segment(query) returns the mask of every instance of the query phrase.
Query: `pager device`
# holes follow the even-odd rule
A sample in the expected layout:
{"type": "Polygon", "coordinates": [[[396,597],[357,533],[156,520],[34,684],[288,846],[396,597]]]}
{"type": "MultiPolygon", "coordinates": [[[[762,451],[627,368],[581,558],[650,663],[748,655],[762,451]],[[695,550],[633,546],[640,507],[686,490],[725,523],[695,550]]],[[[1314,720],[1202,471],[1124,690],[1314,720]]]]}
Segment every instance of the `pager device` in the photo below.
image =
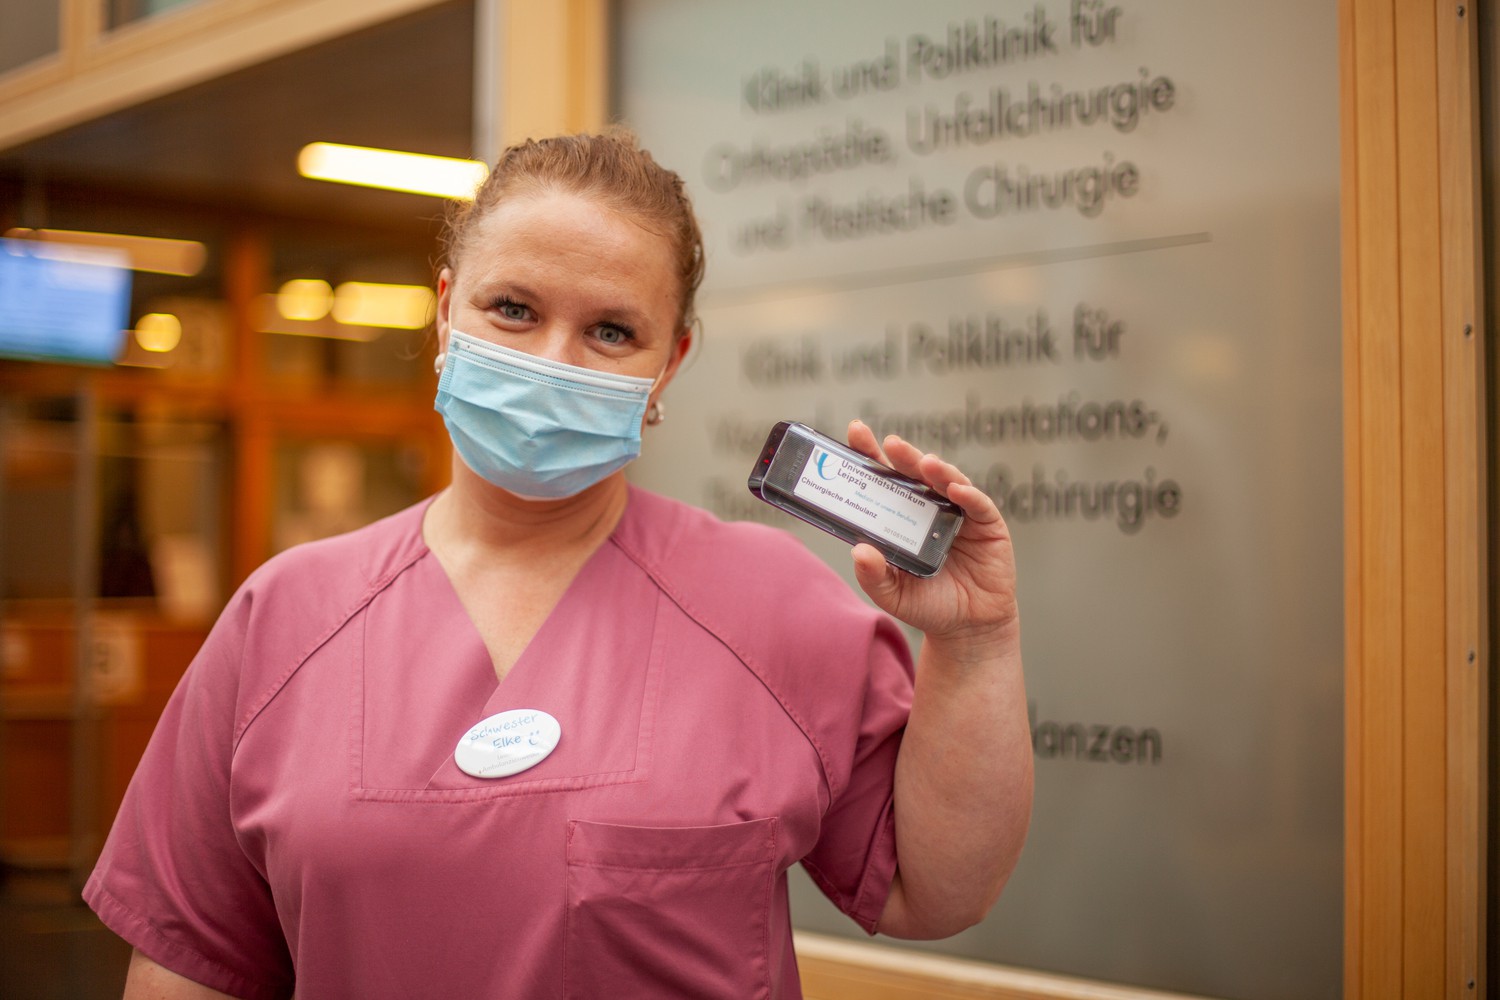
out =
{"type": "Polygon", "coordinates": [[[929,577],[938,572],[963,522],[962,508],[924,484],[900,474],[804,424],[782,420],[773,427],[749,477],[749,490],[761,499],[851,544],[866,542],[881,550],[888,562],[916,576],[929,577]]]}

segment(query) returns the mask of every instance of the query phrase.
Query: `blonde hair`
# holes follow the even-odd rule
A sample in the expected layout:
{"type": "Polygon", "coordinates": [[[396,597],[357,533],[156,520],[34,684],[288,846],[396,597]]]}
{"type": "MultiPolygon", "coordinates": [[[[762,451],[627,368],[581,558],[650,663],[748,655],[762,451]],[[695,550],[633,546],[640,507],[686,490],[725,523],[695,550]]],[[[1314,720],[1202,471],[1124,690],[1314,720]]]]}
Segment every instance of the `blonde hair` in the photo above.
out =
{"type": "Polygon", "coordinates": [[[695,321],[694,302],[705,268],[702,236],[681,177],[656,163],[650,153],[640,148],[633,131],[616,126],[600,134],[581,134],[531,140],[506,148],[471,202],[451,202],[442,239],[447,266],[453,270],[470,249],[478,223],[507,198],[556,191],[593,198],[669,241],[679,282],[680,302],[678,334],[695,321]]]}

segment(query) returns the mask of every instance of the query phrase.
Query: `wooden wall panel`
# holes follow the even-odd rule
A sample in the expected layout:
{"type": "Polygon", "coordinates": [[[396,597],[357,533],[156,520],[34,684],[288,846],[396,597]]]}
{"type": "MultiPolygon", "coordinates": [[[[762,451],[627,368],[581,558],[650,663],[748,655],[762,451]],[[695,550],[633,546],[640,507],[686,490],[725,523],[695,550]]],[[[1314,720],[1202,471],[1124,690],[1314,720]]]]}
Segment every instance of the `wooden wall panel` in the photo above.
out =
{"type": "Polygon", "coordinates": [[[504,49],[499,64],[498,129],[503,146],[530,138],[597,129],[607,123],[609,6],[606,0],[506,0],[502,7],[504,49]]]}
{"type": "Polygon", "coordinates": [[[1399,331],[1398,246],[1388,236],[1397,230],[1395,161],[1394,74],[1395,27],[1391,12],[1357,0],[1344,3],[1342,29],[1353,41],[1344,66],[1343,114],[1346,122],[1341,196],[1347,221],[1342,265],[1347,275],[1345,309],[1345,387],[1352,411],[1346,425],[1346,551],[1358,553],[1360,572],[1346,587],[1346,612],[1360,669],[1346,671],[1347,825],[1370,850],[1346,850],[1346,887],[1358,895],[1358,910],[1346,916],[1346,926],[1358,923],[1366,930],[1347,944],[1346,996],[1362,996],[1369,982],[1399,982],[1401,962],[1399,919],[1402,903],[1401,869],[1372,862],[1374,858],[1399,856],[1401,848],[1400,779],[1365,783],[1353,774],[1400,775],[1400,650],[1402,646],[1399,585],[1401,570],[1399,491],[1364,492],[1358,484],[1368,481],[1401,482],[1398,414],[1387,404],[1399,398],[1399,340],[1362,340],[1358,331],[1375,328],[1399,331]],[[1369,169],[1370,164],[1388,164],[1385,170],[1369,169]]]}
{"type": "Polygon", "coordinates": [[[1395,8],[1396,96],[1400,306],[1400,411],[1402,575],[1401,721],[1403,995],[1422,996],[1424,984],[1437,985],[1444,978],[1445,830],[1440,819],[1444,808],[1446,749],[1443,737],[1445,694],[1443,671],[1445,585],[1442,422],[1441,280],[1435,50],[1435,9],[1431,3],[1406,3],[1395,8]]]}
{"type": "Polygon", "coordinates": [[[1447,815],[1447,994],[1450,998],[1482,996],[1487,980],[1486,869],[1487,728],[1489,651],[1486,612],[1489,608],[1485,486],[1487,461],[1485,332],[1482,325],[1485,286],[1480,248],[1479,138],[1478,23],[1472,7],[1461,16],[1438,19],[1437,42],[1439,145],[1443,270],[1442,306],[1446,498],[1447,610],[1446,673],[1447,815]]]}
{"type": "Polygon", "coordinates": [[[231,321],[234,358],[232,391],[235,412],[231,427],[234,460],[233,481],[233,522],[231,526],[230,585],[237,588],[270,554],[274,484],[272,420],[267,408],[255,396],[264,379],[265,337],[257,332],[255,321],[258,297],[270,287],[270,245],[263,231],[238,231],[227,248],[225,264],[225,297],[231,321]]]}
{"type": "Polygon", "coordinates": [[[1483,926],[1476,874],[1484,870],[1482,840],[1475,828],[1483,798],[1481,703],[1456,664],[1465,661],[1483,620],[1482,518],[1482,386],[1475,357],[1474,304],[1479,297],[1473,95],[1473,19],[1463,5],[1423,0],[1343,0],[1342,30],[1346,503],[1346,997],[1480,996],[1483,926]]]}

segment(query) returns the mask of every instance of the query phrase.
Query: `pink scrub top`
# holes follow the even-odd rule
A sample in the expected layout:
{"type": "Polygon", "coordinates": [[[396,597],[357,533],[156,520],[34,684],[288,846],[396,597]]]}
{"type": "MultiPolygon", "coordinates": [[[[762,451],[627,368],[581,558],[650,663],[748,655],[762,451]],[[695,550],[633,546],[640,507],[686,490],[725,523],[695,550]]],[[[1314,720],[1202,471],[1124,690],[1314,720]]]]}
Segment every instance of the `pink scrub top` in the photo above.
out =
{"type": "Polygon", "coordinates": [[[723,523],[696,509],[634,488],[616,532],[590,559],[503,682],[441,568],[420,537],[424,503],[355,533],[295,548],[258,569],[231,601],[165,710],[84,894],[103,921],[146,956],[188,978],[235,996],[321,998],[799,998],[784,873],[799,860],[835,904],[873,934],[895,872],[892,773],[911,698],[912,668],[903,636],[788,534],[761,526],[723,523]],[[538,766],[503,779],[471,778],[453,760],[459,737],[492,713],[524,708],[545,710],[561,723],[561,742],[538,766]]]}

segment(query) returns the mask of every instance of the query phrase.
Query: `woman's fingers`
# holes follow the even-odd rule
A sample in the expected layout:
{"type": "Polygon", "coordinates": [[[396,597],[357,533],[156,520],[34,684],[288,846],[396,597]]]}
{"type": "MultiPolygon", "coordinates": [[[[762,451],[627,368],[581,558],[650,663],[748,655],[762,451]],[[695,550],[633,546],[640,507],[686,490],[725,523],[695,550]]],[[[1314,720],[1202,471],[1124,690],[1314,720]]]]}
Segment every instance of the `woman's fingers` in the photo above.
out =
{"type": "Polygon", "coordinates": [[[1002,520],[998,507],[990,496],[982,490],[966,481],[952,483],[945,494],[962,508],[967,519],[977,524],[991,524],[1002,520]]]}
{"type": "Polygon", "coordinates": [[[895,435],[889,435],[884,442],[884,449],[893,468],[902,474],[926,483],[945,496],[952,485],[972,486],[972,481],[955,465],[931,453],[925,453],[910,443],[895,435]]]}
{"type": "Polygon", "coordinates": [[[884,439],[884,450],[893,469],[910,478],[927,481],[920,468],[924,454],[921,450],[897,435],[891,434],[884,439]]]}
{"type": "Polygon", "coordinates": [[[1001,520],[998,509],[991,497],[973,485],[972,480],[955,465],[933,454],[924,452],[898,435],[888,435],[883,442],[877,443],[872,429],[861,421],[853,420],[849,427],[849,443],[854,449],[887,465],[898,473],[927,484],[941,494],[959,504],[967,516],[979,523],[991,523],[1001,520]]]}
{"type": "Polygon", "coordinates": [[[946,487],[953,484],[964,485],[972,485],[972,481],[955,465],[931,454],[921,456],[919,467],[922,478],[936,486],[946,487]]]}
{"type": "Polygon", "coordinates": [[[850,422],[848,429],[847,436],[850,447],[864,455],[882,464],[891,465],[886,456],[882,451],[872,429],[856,418],[850,422]]]}
{"type": "Polygon", "coordinates": [[[891,568],[879,550],[867,543],[859,543],[851,550],[856,580],[877,606],[888,613],[895,614],[898,609],[900,586],[899,571],[891,568]]]}
{"type": "Polygon", "coordinates": [[[938,492],[959,505],[969,519],[978,524],[989,524],[1001,521],[999,510],[991,497],[973,484],[972,480],[955,465],[932,454],[924,454],[903,440],[893,436],[886,439],[885,446],[898,471],[927,483],[938,492]],[[915,472],[906,472],[901,468],[903,463],[910,463],[915,472]]]}

